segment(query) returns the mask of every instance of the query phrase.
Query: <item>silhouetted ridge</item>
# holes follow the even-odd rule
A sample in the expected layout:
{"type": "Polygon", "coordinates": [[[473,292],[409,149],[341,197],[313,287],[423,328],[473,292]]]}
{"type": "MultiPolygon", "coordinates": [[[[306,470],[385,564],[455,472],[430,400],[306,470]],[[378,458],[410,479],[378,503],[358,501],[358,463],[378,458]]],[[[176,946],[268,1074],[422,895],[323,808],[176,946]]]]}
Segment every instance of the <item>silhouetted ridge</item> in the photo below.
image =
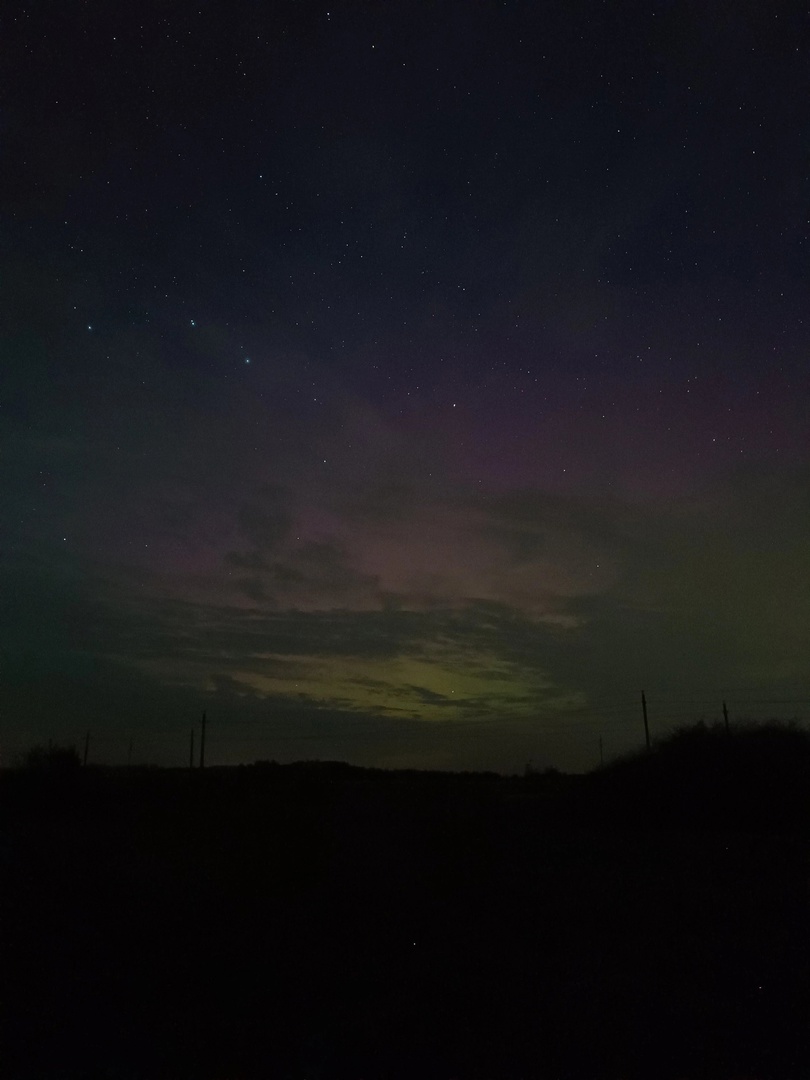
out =
{"type": "Polygon", "coordinates": [[[740,724],[728,732],[720,725],[709,727],[702,723],[677,730],[654,746],[650,752],[642,751],[618,760],[588,776],[584,794],[588,812],[608,813],[609,819],[641,827],[662,826],[692,828],[773,829],[792,832],[806,829],[810,823],[810,735],[795,724],[771,722],[762,725],[740,724]]]}
{"type": "Polygon", "coordinates": [[[700,726],[676,732],[653,748],[582,777],[546,772],[517,776],[365,769],[334,761],[195,769],[21,768],[0,773],[1,953],[9,986],[2,1078],[94,1076],[183,1080],[294,1078],[424,1080],[598,1080],[737,1080],[742,1076],[787,1080],[810,1075],[806,1001],[810,1000],[810,936],[807,929],[807,846],[810,746],[805,732],[785,725],[715,730],[700,726]]]}

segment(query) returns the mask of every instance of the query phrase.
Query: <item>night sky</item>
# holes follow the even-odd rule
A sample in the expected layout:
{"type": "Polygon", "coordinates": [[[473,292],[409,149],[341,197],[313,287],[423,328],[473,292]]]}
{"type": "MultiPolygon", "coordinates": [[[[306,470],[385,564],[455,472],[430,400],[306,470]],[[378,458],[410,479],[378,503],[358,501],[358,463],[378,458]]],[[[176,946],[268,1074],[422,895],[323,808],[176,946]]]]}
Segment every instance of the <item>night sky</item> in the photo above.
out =
{"type": "Polygon", "coordinates": [[[185,762],[189,730],[207,710],[209,763],[330,757],[366,765],[461,769],[585,768],[643,741],[640,692],[646,690],[653,736],[700,717],[713,722],[726,699],[733,718],[810,714],[810,23],[803,3],[409,1],[336,3],[150,0],[142,4],[37,2],[10,5],[2,16],[3,94],[0,103],[0,644],[0,750],[3,765],[36,741],[79,742],[90,730],[92,760],[172,763],[185,762]]]}

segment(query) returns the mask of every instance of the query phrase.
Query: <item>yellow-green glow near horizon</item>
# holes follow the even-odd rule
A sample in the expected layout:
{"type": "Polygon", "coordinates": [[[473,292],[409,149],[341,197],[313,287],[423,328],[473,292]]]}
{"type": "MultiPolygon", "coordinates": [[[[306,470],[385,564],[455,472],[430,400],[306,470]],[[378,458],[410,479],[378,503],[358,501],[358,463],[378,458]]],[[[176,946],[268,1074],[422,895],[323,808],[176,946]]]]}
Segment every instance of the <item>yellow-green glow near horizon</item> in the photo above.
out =
{"type": "Polygon", "coordinates": [[[287,678],[262,674],[259,660],[256,669],[235,672],[233,678],[250,690],[269,697],[280,695],[293,697],[303,693],[312,702],[332,703],[339,700],[349,710],[374,712],[382,715],[411,717],[428,721],[471,717],[478,702],[481,715],[491,714],[493,702],[501,712],[526,711],[539,689],[538,685],[514,674],[498,673],[502,664],[496,657],[482,656],[462,668],[435,661],[403,657],[388,659],[349,658],[317,658],[300,656],[282,658],[302,667],[298,678],[287,678]]]}

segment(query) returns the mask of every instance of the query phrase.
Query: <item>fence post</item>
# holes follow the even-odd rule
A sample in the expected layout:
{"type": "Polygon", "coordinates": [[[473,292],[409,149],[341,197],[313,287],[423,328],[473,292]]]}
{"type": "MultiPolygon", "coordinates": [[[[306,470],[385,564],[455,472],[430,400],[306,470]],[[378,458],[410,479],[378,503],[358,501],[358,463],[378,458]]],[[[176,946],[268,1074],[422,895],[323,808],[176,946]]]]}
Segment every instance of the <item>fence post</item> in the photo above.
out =
{"type": "Polygon", "coordinates": [[[645,732],[646,748],[649,752],[650,749],[650,737],[649,733],[646,698],[643,689],[642,691],[641,697],[645,732]]]}

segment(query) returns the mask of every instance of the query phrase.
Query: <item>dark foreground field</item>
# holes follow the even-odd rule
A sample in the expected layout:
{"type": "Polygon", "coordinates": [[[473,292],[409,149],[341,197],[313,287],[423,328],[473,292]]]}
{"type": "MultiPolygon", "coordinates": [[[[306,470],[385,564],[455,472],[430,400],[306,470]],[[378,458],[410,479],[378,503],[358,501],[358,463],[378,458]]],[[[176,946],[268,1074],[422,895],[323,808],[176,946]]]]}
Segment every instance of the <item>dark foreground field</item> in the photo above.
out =
{"type": "Polygon", "coordinates": [[[152,770],[21,770],[0,775],[0,870],[2,926],[2,1077],[41,1077],[252,1080],[256,1078],[612,1078],[805,1078],[810,1075],[810,759],[806,737],[785,730],[732,734],[693,731],[645,757],[584,777],[526,777],[373,772],[336,765],[260,766],[190,773],[152,770]]]}

